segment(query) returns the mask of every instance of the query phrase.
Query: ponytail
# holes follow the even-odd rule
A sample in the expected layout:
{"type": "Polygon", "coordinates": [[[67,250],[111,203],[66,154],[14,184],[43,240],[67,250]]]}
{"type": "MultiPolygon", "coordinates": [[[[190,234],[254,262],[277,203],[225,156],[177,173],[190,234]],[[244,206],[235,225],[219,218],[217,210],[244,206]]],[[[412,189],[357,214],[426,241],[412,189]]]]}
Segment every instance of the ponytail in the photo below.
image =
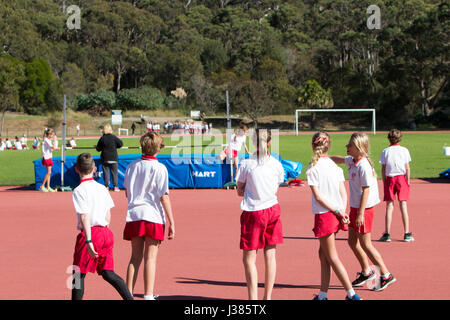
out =
{"type": "Polygon", "coordinates": [[[256,148],[256,152],[255,152],[258,164],[264,164],[266,160],[270,157],[269,148],[269,144],[271,140],[271,134],[270,130],[264,129],[258,129],[260,128],[256,129],[255,130],[253,137],[253,142],[256,148]]]}
{"type": "Polygon", "coordinates": [[[308,174],[317,163],[322,155],[328,152],[330,143],[330,139],[328,133],[327,133],[323,131],[320,131],[315,134],[314,135],[312,139],[312,145],[314,154],[310,163],[310,166],[306,173],[308,174]]]}

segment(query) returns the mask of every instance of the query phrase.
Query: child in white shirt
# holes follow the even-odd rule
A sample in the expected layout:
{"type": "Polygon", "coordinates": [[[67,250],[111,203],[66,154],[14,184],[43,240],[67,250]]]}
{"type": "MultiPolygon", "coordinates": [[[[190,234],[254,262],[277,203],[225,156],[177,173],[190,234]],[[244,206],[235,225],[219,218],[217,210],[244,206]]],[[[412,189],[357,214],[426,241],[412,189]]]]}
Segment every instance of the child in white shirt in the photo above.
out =
{"type": "Polygon", "coordinates": [[[163,140],[157,132],[148,132],[141,137],[140,142],[143,154],[140,159],[134,161],[127,167],[124,180],[124,185],[128,202],[126,221],[123,238],[131,241],[132,252],[127,271],[127,284],[129,291],[133,292],[140,264],[144,258],[144,300],[155,300],[154,290],[156,262],[159,247],[164,238],[166,219],[168,224],[168,239],[173,239],[175,235],[175,227],[169,195],[169,180],[167,168],[157,160],[156,156],[164,145],[163,140]]]}
{"type": "Polygon", "coordinates": [[[105,187],[94,180],[93,175],[96,169],[92,156],[88,153],[83,153],[78,156],[76,164],[75,170],[79,175],[81,180],[79,186],[74,189],[72,197],[75,210],[77,214],[77,228],[80,232],[77,237],[74,254],[73,266],[75,266],[72,293],[72,300],[82,300],[84,293],[84,278],[88,272],[94,273],[96,272],[115,288],[124,300],[134,300],[122,278],[114,272],[114,262],[113,255],[114,237],[111,231],[108,227],[111,218],[110,209],[114,207],[114,203],[109,193],[105,187]]]}

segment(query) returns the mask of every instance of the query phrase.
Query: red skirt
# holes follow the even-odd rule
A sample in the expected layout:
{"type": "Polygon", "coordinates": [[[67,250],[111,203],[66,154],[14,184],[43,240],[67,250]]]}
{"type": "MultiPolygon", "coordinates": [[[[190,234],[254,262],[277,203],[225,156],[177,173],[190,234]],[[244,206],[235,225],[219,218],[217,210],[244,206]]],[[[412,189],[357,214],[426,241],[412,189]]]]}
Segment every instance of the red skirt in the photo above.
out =
{"type": "Polygon", "coordinates": [[[373,224],[374,212],[374,207],[368,208],[365,209],[364,214],[364,221],[362,226],[358,228],[355,223],[358,212],[358,209],[356,208],[351,207],[350,210],[349,218],[350,220],[349,227],[353,228],[356,232],[362,234],[367,233],[371,233],[373,224]]]}
{"type": "Polygon", "coordinates": [[[136,237],[148,237],[157,240],[163,241],[164,239],[165,225],[146,221],[144,220],[138,220],[140,221],[127,222],[124,229],[123,236],[123,240],[130,240],[136,237]]]}
{"type": "Polygon", "coordinates": [[[94,258],[90,257],[88,252],[85,235],[82,230],[78,235],[76,241],[73,263],[73,265],[78,267],[77,272],[84,273],[88,272],[101,274],[105,270],[109,270],[114,271],[113,249],[114,243],[114,238],[112,232],[108,227],[95,226],[91,228],[91,236],[95,251],[98,253],[98,258],[94,258]]]}
{"type": "Polygon", "coordinates": [[[53,166],[53,163],[52,158],[48,159],[44,159],[43,157],[41,164],[42,162],[42,165],[46,167],[51,166],[53,166]]]}
{"type": "Polygon", "coordinates": [[[319,238],[325,236],[338,232],[339,230],[348,231],[348,227],[341,222],[341,220],[332,212],[330,211],[325,213],[319,214],[315,214],[315,219],[314,226],[313,230],[315,237],[319,238]]]}

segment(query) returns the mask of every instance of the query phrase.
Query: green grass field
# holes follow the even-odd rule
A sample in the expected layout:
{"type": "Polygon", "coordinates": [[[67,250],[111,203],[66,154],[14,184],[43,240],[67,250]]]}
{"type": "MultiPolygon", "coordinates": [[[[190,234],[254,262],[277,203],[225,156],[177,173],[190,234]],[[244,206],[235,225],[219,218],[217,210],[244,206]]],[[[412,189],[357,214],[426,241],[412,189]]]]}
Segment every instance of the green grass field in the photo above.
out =
{"type": "MultiPolygon", "coordinates": [[[[411,167],[411,178],[437,178],[442,171],[450,167],[450,157],[444,156],[443,151],[444,144],[450,145],[450,133],[403,133],[403,140],[401,144],[409,149],[412,158],[411,167]]],[[[25,186],[34,184],[34,166],[32,161],[41,158],[41,150],[8,151],[0,152],[0,185],[7,186],[25,186]]],[[[274,136],[274,147],[278,143],[278,149],[283,159],[298,161],[302,163],[305,170],[312,157],[311,142],[312,135],[287,136],[274,136]]],[[[378,161],[381,151],[389,145],[385,133],[379,133],[375,135],[369,134],[371,145],[370,155],[374,163],[378,176],[381,177],[381,166],[378,161]]],[[[207,137],[203,140],[199,137],[187,137],[169,137],[164,139],[166,145],[195,145],[222,144],[224,139],[207,137]]],[[[346,155],[345,147],[351,134],[331,134],[331,147],[330,154],[337,155],[346,155]]],[[[168,154],[175,151],[177,155],[183,153],[200,153],[200,149],[187,148],[181,149],[165,148],[160,154],[168,154]]],[[[76,144],[80,147],[91,147],[95,145],[98,139],[79,139],[76,144]]],[[[66,156],[78,155],[82,152],[89,152],[94,155],[100,155],[95,149],[85,150],[66,150],[66,156]]],[[[139,138],[124,138],[124,145],[130,147],[139,147],[139,138]]],[[[119,154],[133,154],[140,153],[138,149],[119,150],[119,154]]],[[[219,152],[221,147],[208,148],[208,153],[219,152]]],[[[61,151],[54,151],[53,157],[61,155],[61,151]]],[[[306,176],[303,169],[300,179],[305,180],[306,176]]],[[[345,173],[348,171],[341,165],[345,173]]],[[[27,143],[31,146],[31,140],[27,143]]]]}

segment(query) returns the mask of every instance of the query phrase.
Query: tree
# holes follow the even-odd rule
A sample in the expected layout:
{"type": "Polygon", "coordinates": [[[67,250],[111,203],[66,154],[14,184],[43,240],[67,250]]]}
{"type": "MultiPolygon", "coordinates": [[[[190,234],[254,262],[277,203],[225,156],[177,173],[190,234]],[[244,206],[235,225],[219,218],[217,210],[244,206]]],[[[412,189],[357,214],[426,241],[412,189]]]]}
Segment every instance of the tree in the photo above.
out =
{"type": "MultiPolygon", "coordinates": [[[[318,108],[320,109],[325,108],[329,108],[333,107],[333,100],[331,92],[329,89],[327,90],[321,87],[319,83],[315,80],[308,80],[300,89],[300,94],[298,100],[301,105],[309,109],[313,109],[318,108]]],[[[312,113],[311,124],[312,129],[315,127],[316,113],[312,113]]]]}
{"type": "Polygon", "coordinates": [[[0,137],[3,131],[4,121],[5,114],[7,110],[17,110],[19,107],[19,96],[21,84],[24,79],[24,66],[19,60],[12,57],[4,54],[0,56],[0,96],[2,97],[0,100],[0,107],[2,111],[2,117],[0,131],[0,137]]]}
{"type": "Polygon", "coordinates": [[[253,122],[255,129],[258,125],[258,121],[260,118],[270,114],[273,110],[275,104],[271,98],[268,90],[263,83],[253,80],[249,80],[247,81],[243,81],[235,85],[230,92],[231,100],[231,104],[234,105],[234,110],[250,118],[253,122]]]}

